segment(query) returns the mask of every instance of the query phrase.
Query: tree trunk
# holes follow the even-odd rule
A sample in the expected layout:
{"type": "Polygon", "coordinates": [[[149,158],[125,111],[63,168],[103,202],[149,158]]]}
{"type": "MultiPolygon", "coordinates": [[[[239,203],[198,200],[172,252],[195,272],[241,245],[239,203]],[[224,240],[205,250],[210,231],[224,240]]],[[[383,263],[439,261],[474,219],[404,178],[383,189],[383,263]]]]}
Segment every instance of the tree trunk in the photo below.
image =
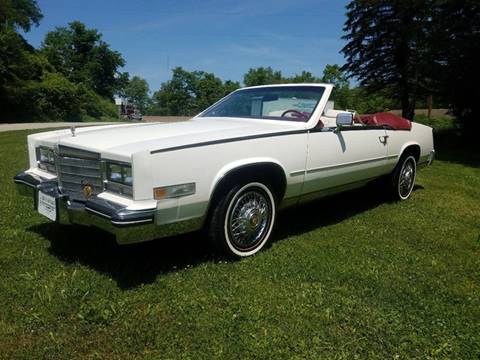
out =
{"type": "Polygon", "coordinates": [[[427,98],[427,105],[428,111],[427,115],[429,120],[431,119],[431,116],[433,104],[433,96],[431,95],[430,94],[427,98]]]}
{"type": "Polygon", "coordinates": [[[415,102],[413,98],[410,95],[408,91],[404,91],[404,93],[401,100],[402,112],[402,117],[411,120],[413,120],[415,113],[415,102]]]}

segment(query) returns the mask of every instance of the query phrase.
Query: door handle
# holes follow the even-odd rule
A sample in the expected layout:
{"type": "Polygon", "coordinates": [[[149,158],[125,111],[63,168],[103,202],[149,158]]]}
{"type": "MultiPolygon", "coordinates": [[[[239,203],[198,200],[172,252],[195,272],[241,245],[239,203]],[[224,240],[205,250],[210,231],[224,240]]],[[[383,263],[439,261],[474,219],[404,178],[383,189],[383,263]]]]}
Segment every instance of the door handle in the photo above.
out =
{"type": "Polygon", "coordinates": [[[387,143],[387,139],[390,137],[387,135],[383,135],[385,136],[379,136],[379,140],[382,144],[386,145],[387,143]]]}

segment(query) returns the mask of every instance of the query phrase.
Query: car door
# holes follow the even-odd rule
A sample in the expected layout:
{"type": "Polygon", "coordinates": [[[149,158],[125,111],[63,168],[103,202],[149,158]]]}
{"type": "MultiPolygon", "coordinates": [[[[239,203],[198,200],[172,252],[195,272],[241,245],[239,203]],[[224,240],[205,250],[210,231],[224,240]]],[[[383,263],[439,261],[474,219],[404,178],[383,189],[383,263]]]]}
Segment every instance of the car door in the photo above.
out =
{"type": "Polygon", "coordinates": [[[342,127],[341,131],[336,131],[332,128],[326,128],[310,131],[308,138],[308,149],[305,179],[302,194],[321,195],[322,192],[328,192],[332,190],[353,187],[366,181],[382,175],[386,171],[388,150],[388,140],[386,132],[382,127],[358,125],[342,127]]]}

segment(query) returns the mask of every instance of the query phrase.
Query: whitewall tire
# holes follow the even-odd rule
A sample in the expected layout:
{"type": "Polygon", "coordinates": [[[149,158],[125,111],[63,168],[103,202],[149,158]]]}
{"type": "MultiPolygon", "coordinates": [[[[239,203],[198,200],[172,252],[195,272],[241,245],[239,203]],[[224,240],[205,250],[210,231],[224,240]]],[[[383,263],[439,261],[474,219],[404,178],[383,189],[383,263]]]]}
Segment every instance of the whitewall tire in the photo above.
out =
{"type": "Polygon", "coordinates": [[[275,196],[267,185],[261,182],[250,182],[234,186],[225,194],[221,198],[216,205],[211,218],[209,235],[215,247],[231,257],[240,258],[251,256],[262,250],[268,242],[275,222],[276,208],[275,196]]]}
{"type": "Polygon", "coordinates": [[[392,175],[392,180],[391,189],[394,199],[402,201],[407,200],[410,196],[413,190],[415,184],[416,178],[416,161],[415,157],[411,155],[407,155],[402,157],[396,167],[392,175]]]}

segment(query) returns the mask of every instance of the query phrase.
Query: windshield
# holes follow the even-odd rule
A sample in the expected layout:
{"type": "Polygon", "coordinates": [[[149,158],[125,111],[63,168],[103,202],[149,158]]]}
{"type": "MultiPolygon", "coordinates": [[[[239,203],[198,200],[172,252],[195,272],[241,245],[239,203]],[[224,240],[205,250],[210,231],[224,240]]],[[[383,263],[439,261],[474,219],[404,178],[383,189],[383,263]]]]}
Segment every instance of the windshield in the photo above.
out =
{"type": "Polygon", "coordinates": [[[314,111],[324,92],[325,88],[318,86],[279,86],[277,87],[270,87],[245,89],[234,92],[212,107],[200,115],[202,117],[235,117],[278,120],[301,121],[308,121],[314,111]]]}

